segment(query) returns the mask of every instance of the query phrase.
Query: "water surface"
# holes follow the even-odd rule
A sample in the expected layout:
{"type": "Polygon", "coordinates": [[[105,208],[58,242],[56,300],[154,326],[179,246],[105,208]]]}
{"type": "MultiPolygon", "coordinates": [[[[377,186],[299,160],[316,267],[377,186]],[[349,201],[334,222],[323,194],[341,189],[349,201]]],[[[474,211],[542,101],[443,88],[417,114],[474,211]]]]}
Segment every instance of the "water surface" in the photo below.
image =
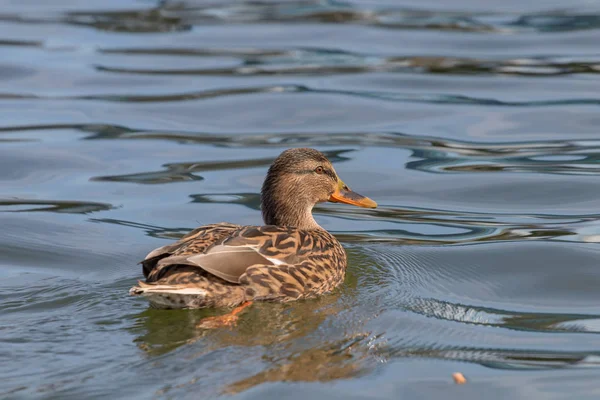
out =
{"type": "Polygon", "coordinates": [[[598,210],[600,161],[600,5],[587,1],[373,1],[75,1],[0,1],[0,361],[0,396],[7,398],[279,398],[419,399],[430,398],[598,398],[600,353],[600,214],[598,210]],[[142,276],[138,261],[154,248],[166,244],[201,224],[227,221],[243,224],[260,224],[259,191],[267,166],[284,148],[307,145],[326,152],[347,184],[380,203],[371,211],[330,204],[315,208],[316,220],[341,239],[349,255],[346,284],[330,296],[289,304],[257,304],[244,314],[234,330],[201,331],[194,327],[200,319],[223,311],[153,310],[143,299],[128,297],[127,290],[142,276]],[[450,374],[462,371],[470,383],[454,386],[450,374]]]}

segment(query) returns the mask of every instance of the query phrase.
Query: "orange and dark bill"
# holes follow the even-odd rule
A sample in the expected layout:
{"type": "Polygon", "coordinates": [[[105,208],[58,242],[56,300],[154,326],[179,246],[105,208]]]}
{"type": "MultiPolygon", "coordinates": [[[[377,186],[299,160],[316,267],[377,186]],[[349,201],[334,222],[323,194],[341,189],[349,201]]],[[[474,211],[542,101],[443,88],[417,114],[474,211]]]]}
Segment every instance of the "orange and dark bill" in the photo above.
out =
{"type": "Polygon", "coordinates": [[[329,198],[330,202],[340,203],[344,203],[361,207],[368,208],[376,208],[378,204],[374,201],[353,191],[349,188],[340,180],[338,186],[336,190],[329,198]]]}

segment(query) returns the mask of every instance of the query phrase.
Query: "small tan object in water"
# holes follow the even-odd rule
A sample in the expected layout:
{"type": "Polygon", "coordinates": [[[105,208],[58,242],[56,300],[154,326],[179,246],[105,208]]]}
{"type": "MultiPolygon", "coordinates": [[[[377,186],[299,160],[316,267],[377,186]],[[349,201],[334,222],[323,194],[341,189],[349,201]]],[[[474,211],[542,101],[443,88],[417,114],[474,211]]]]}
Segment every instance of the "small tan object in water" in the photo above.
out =
{"type": "Polygon", "coordinates": [[[457,373],[453,373],[452,377],[453,377],[455,383],[458,384],[463,384],[467,383],[467,381],[463,374],[459,372],[455,372],[457,373]]]}

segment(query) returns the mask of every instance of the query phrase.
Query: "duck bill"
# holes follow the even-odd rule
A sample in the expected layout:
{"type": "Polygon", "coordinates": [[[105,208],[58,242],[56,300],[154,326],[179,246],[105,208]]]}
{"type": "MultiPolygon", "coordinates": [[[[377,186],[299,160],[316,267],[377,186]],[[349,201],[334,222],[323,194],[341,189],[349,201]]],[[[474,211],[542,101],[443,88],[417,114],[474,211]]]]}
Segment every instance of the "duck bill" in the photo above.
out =
{"type": "Polygon", "coordinates": [[[343,203],[365,208],[377,208],[377,203],[369,198],[359,194],[353,191],[349,188],[340,180],[338,187],[334,193],[329,197],[329,202],[339,203],[343,203]]]}

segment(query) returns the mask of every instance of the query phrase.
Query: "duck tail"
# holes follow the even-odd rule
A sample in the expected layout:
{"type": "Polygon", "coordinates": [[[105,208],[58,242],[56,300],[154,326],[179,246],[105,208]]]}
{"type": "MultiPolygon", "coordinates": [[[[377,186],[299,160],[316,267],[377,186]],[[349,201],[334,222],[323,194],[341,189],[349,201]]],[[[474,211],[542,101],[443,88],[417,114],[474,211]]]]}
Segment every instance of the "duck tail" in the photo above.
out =
{"type": "Polygon", "coordinates": [[[241,286],[228,287],[226,292],[228,296],[223,296],[213,292],[208,288],[193,286],[172,285],[150,282],[152,283],[138,281],[137,285],[132,287],[129,292],[131,296],[144,296],[150,303],[152,307],[159,308],[198,308],[232,306],[238,305],[245,301],[245,291],[241,286]]]}
{"type": "Polygon", "coordinates": [[[206,290],[201,288],[189,287],[183,287],[174,285],[151,283],[147,283],[139,281],[137,285],[132,287],[129,291],[130,295],[135,296],[145,296],[152,306],[156,308],[200,308],[205,301],[207,294],[206,290]]]}
{"type": "Polygon", "coordinates": [[[171,293],[176,294],[199,295],[206,295],[207,291],[204,289],[197,287],[187,287],[179,285],[174,285],[154,283],[150,283],[139,281],[137,285],[132,287],[129,291],[130,295],[146,295],[156,293],[171,293]]]}

